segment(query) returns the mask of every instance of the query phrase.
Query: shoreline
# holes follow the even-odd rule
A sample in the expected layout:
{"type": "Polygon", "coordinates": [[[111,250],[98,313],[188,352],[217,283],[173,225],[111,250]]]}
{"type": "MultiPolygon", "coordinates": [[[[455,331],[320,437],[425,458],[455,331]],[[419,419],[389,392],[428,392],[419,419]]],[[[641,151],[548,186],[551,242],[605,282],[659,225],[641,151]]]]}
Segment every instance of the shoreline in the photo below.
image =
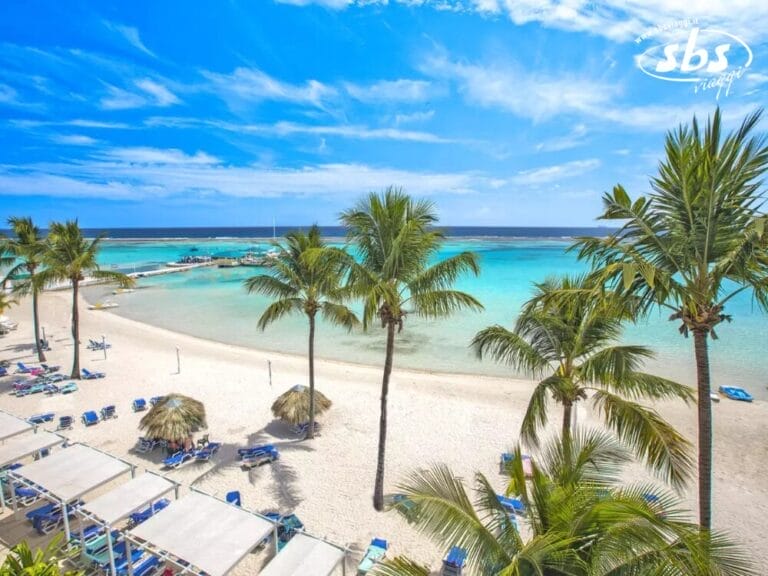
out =
{"type": "MultiPolygon", "coordinates": [[[[107,334],[112,347],[106,356],[81,347],[81,366],[108,373],[104,380],[78,382],[79,392],[65,396],[0,396],[0,408],[22,416],[43,412],[75,415],[115,403],[120,418],[87,428],[78,423],[67,436],[135,462],[140,468],[159,470],[158,455],[147,457],[132,452],[140,414],[130,412],[131,399],[180,392],[205,402],[211,439],[224,444],[213,462],[186,466],[168,473],[169,477],[218,495],[237,488],[247,509],[294,511],[311,532],[353,549],[352,569],[372,537],[389,538],[394,555],[405,554],[436,569],[444,554],[395,514],[374,512],[370,501],[376,461],[382,367],[336,360],[315,359],[317,387],[335,403],[322,420],[322,435],[310,442],[300,442],[273,419],[269,407],[276,396],[307,377],[307,356],[259,350],[192,336],[83,306],[81,312],[81,339],[107,334]],[[282,458],[273,464],[248,472],[241,471],[235,460],[238,446],[268,442],[279,446],[282,458]],[[181,347],[181,374],[176,373],[176,346],[181,347]],[[270,389],[268,360],[271,364],[273,383],[270,389]]],[[[443,462],[471,486],[475,471],[483,472],[499,491],[504,489],[504,478],[498,474],[499,454],[514,445],[533,385],[527,380],[480,375],[465,375],[398,368],[396,356],[390,389],[386,492],[395,491],[397,483],[415,468],[443,462]]],[[[758,566],[768,566],[768,545],[760,535],[768,505],[762,473],[768,454],[768,402],[757,401],[749,405],[724,400],[715,406],[714,497],[715,524],[743,542],[758,566]]],[[[47,359],[69,373],[72,350],[69,320],[71,292],[44,293],[40,303],[42,323],[53,348],[47,359]]],[[[0,358],[37,363],[31,345],[31,315],[28,297],[10,312],[20,328],[0,340],[0,358]]],[[[695,440],[696,407],[666,402],[653,405],[687,437],[695,440]]],[[[652,480],[640,465],[631,465],[624,477],[629,481],[652,480]]],[[[579,406],[578,422],[587,426],[596,418],[587,406],[579,406]]],[[[695,510],[695,484],[683,494],[685,508],[695,510]]],[[[255,573],[255,559],[249,558],[232,576],[255,573]]],[[[549,416],[553,429],[559,425],[559,410],[554,406],[549,416]]],[[[13,377],[0,380],[5,390],[13,377]]]]}

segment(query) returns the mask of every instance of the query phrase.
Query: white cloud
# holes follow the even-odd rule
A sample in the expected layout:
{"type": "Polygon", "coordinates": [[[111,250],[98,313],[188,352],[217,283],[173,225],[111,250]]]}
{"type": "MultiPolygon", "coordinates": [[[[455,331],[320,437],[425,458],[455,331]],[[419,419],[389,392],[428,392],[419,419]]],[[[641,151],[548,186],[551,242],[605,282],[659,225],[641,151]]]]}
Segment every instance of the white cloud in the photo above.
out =
{"type": "Polygon", "coordinates": [[[0,84],[0,103],[11,104],[16,102],[17,93],[15,89],[5,84],[0,84]]]}
{"type": "Polygon", "coordinates": [[[105,151],[100,156],[108,160],[119,162],[132,164],[159,165],[206,165],[219,164],[220,160],[204,152],[198,151],[193,155],[189,155],[178,149],[161,149],[146,147],[134,147],[130,148],[118,148],[105,151]]]}
{"type": "Polygon", "coordinates": [[[155,100],[155,105],[163,107],[178,104],[180,101],[177,96],[164,86],[148,78],[146,78],[135,82],[136,86],[145,92],[151,95],[155,100]]]}
{"type": "Polygon", "coordinates": [[[346,83],[345,88],[350,95],[357,100],[365,102],[420,102],[429,99],[432,93],[430,81],[421,80],[399,79],[397,80],[382,80],[371,84],[365,85],[346,83]]]}
{"type": "Polygon", "coordinates": [[[588,131],[586,125],[582,124],[576,124],[569,132],[564,135],[541,142],[535,146],[537,151],[549,152],[560,151],[573,148],[582,145],[585,141],[585,137],[588,131]]]}
{"type": "Polygon", "coordinates": [[[147,100],[142,95],[136,94],[109,84],[107,88],[109,95],[104,97],[100,101],[100,108],[107,110],[116,110],[138,108],[147,105],[147,100]]]}
{"type": "Polygon", "coordinates": [[[57,143],[64,145],[81,146],[92,146],[98,143],[99,141],[89,136],[77,134],[61,134],[52,136],[52,140],[57,143]]]}
{"type": "Polygon", "coordinates": [[[556,165],[537,168],[518,172],[517,174],[510,179],[513,184],[520,185],[535,185],[548,184],[572,178],[593,170],[599,167],[602,163],[597,159],[586,159],[588,160],[571,161],[556,165]]]}
{"type": "Polygon", "coordinates": [[[256,68],[240,68],[236,69],[230,74],[223,74],[206,71],[202,74],[212,82],[213,91],[228,100],[242,103],[255,102],[266,100],[284,101],[315,106],[323,109],[327,100],[338,94],[335,89],[315,80],[309,80],[302,85],[291,84],[277,79],[256,68]]]}
{"type": "Polygon", "coordinates": [[[407,113],[395,114],[394,121],[396,125],[421,122],[425,122],[433,118],[435,113],[434,110],[426,110],[428,111],[423,111],[411,113],[407,113]]]}
{"type": "Polygon", "coordinates": [[[145,78],[134,82],[135,86],[144,92],[143,94],[133,92],[111,85],[106,85],[109,95],[101,99],[100,105],[103,109],[110,110],[130,109],[150,106],[165,107],[180,103],[180,101],[177,96],[164,86],[148,78],[145,78]]]}
{"type": "Polygon", "coordinates": [[[354,0],[276,0],[277,3],[299,6],[307,6],[313,4],[322,6],[333,9],[341,9],[346,7],[354,2],[354,0]]]}
{"type": "Polygon", "coordinates": [[[105,129],[131,129],[135,127],[123,123],[98,121],[82,119],[43,121],[39,120],[19,119],[10,119],[9,123],[19,128],[31,128],[55,126],[77,127],[82,128],[105,129]]]}
{"type": "Polygon", "coordinates": [[[107,21],[104,21],[104,25],[108,28],[118,33],[134,47],[144,53],[153,57],[156,57],[154,53],[145,46],[141,39],[139,32],[136,28],[115,23],[107,21]]]}

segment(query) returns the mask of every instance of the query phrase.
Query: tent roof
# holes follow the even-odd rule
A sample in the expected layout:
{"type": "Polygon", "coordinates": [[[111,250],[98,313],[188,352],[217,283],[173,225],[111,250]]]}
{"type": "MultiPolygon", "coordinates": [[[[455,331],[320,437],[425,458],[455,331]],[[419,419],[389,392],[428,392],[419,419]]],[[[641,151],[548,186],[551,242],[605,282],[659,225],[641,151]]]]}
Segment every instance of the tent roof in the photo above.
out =
{"type": "Polygon", "coordinates": [[[157,548],[191,564],[211,576],[224,576],[236,565],[275,528],[272,523],[240,508],[199,493],[191,493],[181,499],[173,502],[166,508],[127,533],[132,540],[144,541],[151,547],[157,548]]]}
{"type": "Polygon", "coordinates": [[[13,463],[37,452],[63,443],[66,439],[58,435],[45,431],[41,431],[35,434],[27,434],[20,436],[10,438],[4,444],[0,445],[0,467],[13,463]]]}
{"type": "Polygon", "coordinates": [[[32,429],[35,426],[22,419],[0,410],[0,441],[32,429]]]}
{"type": "Polygon", "coordinates": [[[288,543],[266,566],[259,574],[263,576],[329,576],[344,557],[344,551],[337,547],[307,535],[298,533],[288,543]]]}
{"type": "Polygon", "coordinates": [[[31,464],[10,472],[9,474],[41,487],[50,495],[61,501],[69,502],[112,480],[131,469],[130,465],[118,459],[84,445],[78,444],[56,452],[49,456],[31,464]]]}
{"type": "Polygon", "coordinates": [[[94,516],[107,525],[112,525],[154,501],[174,488],[174,483],[156,474],[145,473],[83,505],[80,511],[94,516]]]}

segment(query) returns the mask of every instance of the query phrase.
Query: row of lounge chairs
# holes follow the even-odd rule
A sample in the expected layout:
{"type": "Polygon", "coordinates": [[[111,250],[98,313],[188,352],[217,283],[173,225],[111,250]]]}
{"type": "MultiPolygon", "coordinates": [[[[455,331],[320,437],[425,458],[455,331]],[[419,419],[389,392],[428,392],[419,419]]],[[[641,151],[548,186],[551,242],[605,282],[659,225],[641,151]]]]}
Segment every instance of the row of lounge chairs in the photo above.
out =
{"type": "Polygon", "coordinates": [[[181,450],[164,459],[163,463],[165,467],[175,469],[188,462],[193,461],[209,461],[221,446],[221,443],[214,442],[210,442],[201,448],[193,448],[189,450],[181,450]]]}
{"type": "Polygon", "coordinates": [[[279,451],[274,445],[270,444],[260,445],[238,449],[238,458],[241,462],[242,468],[249,469],[264,464],[273,462],[279,458],[279,451]]]}
{"type": "Polygon", "coordinates": [[[84,412],[81,418],[82,421],[85,426],[97,425],[100,421],[104,421],[118,417],[116,411],[115,405],[110,405],[102,408],[99,413],[92,411],[84,412]]]}
{"type": "MultiPolygon", "coordinates": [[[[45,535],[50,533],[63,525],[64,515],[60,505],[51,503],[29,511],[26,513],[26,517],[40,535],[45,535]]],[[[77,508],[83,504],[81,500],[67,504],[67,515],[70,519],[74,518],[77,508]]]]}
{"type": "MultiPolygon", "coordinates": [[[[109,541],[111,540],[116,571],[119,576],[124,576],[131,573],[135,576],[148,576],[158,570],[162,564],[160,559],[139,549],[131,549],[130,559],[127,554],[127,546],[119,531],[112,531],[108,540],[106,532],[103,528],[95,526],[88,526],[84,531],[83,539],[84,543],[82,555],[92,566],[95,571],[108,574],[110,569],[109,558],[109,541]],[[85,535],[86,530],[89,534],[85,535]]],[[[78,540],[81,535],[77,535],[78,540]]]]}
{"type": "Polygon", "coordinates": [[[46,364],[41,364],[39,367],[35,366],[28,366],[21,362],[17,362],[17,368],[16,373],[22,374],[26,374],[34,376],[38,376],[52,373],[57,372],[60,368],[60,366],[50,366],[46,364]]]}

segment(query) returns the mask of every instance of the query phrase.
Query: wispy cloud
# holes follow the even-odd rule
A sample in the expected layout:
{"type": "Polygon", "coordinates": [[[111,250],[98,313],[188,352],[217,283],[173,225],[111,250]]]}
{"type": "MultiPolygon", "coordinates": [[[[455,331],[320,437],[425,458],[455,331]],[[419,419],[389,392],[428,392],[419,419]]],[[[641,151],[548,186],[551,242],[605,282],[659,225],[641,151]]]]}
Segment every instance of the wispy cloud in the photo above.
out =
{"type": "Polygon", "coordinates": [[[232,104],[244,104],[269,100],[290,102],[323,108],[328,100],[337,94],[337,90],[314,79],[307,80],[304,84],[293,84],[279,80],[256,68],[249,68],[239,67],[229,74],[224,74],[207,71],[202,73],[212,84],[213,91],[222,96],[232,104]]]}
{"type": "Polygon", "coordinates": [[[431,82],[423,80],[400,79],[396,80],[383,80],[370,84],[365,85],[350,83],[345,83],[345,88],[349,95],[357,100],[365,102],[420,102],[428,99],[433,96],[435,92],[431,82]]]}
{"type": "Polygon", "coordinates": [[[561,181],[581,175],[598,168],[601,164],[600,159],[589,159],[567,162],[560,164],[521,171],[510,179],[512,183],[519,185],[536,185],[547,184],[561,181]]]}
{"type": "Polygon", "coordinates": [[[566,134],[543,141],[536,145],[536,151],[551,152],[560,151],[577,147],[581,145],[585,142],[585,137],[588,131],[585,124],[577,124],[566,134]]]}
{"type": "Polygon", "coordinates": [[[109,29],[121,35],[130,45],[149,56],[156,57],[154,53],[146,47],[141,39],[139,32],[137,28],[124,25],[108,21],[104,21],[104,25],[109,29]]]}
{"type": "Polygon", "coordinates": [[[16,103],[17,91],[10,86],[4,84],[0,84],[0,103],[8,104],[12,104],[16,103]]]}
{"type": "Polygon", "coordinates": [[[89,136],[78,134],[54,134],[51,138],[55,143],[73,146],[93,146],[100,142],[98,140],[89,136]]]}
{"type": "Polygon", "coordinates": [[[164,86],[148,78],[135,81],[134,85],[142,91],[141,93],[130,91],[111,85],[107,85],[108,95],[101,99],[100,105],[103,109],[110,110],[116,110],[138,108],[147,106],[166,107],[180,103],[179,98],[164,86]]]}
{"type": "Polygon", "coordinates": [[[72,127],[98,129],[115,129],[120,130],[131,129],[135,127],[125,123],[82,119],[62,120],[43,120],[21,119],[10,119],[9,124],[22,129],[42,127],[72,127]]]}
{"type": "Polygon", "coordinates": [[[394,120],[396,125],[424,122],[431,120],[434,116],[435,112],[434,110],[429,110],[425,111],[422,111],[410,113],[400,113],[395,115],[394,120]]]}
{"type": "Polygon", "coordinates": [[[136,86],[154,98],[156,105],[163,107],[180,103],[179,98],[164,86],[148,78],[136,81],[136,86]]]}

